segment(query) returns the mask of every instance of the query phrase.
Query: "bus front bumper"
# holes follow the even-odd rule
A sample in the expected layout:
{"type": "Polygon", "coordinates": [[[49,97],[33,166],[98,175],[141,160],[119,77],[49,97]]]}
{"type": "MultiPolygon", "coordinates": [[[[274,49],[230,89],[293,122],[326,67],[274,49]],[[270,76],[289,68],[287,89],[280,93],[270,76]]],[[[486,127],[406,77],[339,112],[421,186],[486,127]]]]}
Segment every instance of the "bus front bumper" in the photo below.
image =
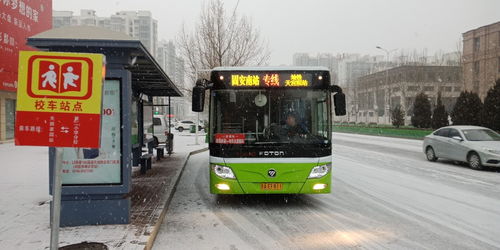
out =
{"type": "Polygon", "coordinates": [[[240,182],[235,179],[224,179],[219,177],[212,172],[210,173],[210,192],[213,194],[314,194],[331,193],[331,173],[329,173],[323,177],[315,179],[308,179],[304,182],[267,182],[264,184],[282,184],[280,185],[267,185],[277,187],[280,189],[263,189],[263,182],[240,182]]]}

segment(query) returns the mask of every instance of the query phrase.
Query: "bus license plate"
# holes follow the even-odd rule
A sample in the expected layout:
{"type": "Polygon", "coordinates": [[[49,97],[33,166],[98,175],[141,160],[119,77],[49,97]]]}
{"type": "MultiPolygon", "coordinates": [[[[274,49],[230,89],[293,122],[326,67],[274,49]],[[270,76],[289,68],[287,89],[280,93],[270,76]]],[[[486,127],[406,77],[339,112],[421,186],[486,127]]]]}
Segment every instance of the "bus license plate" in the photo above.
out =
{"type": "Polygon", "coordinates": [[[282,190],[283,188],[283,183],[261,183],[261,190],[282,190]]]}

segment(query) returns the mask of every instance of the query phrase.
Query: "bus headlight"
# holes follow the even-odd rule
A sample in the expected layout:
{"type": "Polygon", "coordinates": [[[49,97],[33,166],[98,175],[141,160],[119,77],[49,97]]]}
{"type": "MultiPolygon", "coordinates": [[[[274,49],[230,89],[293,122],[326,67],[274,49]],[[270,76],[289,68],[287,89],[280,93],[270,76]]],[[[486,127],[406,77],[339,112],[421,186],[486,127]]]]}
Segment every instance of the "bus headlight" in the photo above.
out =
{"type": "Polygon", "coordinates": [[[212,165],[212,169],[216,175],[222,178],[227,179],[235,179],[235,176],[231,168],[229,167],[218,165],[212,165]]]}
{"type": "Polygon", "coordinates": [[[311,171],[308,177],[309,178],[320,178],[328,174],[329,170],[331,166],[331,164],[324,164],[326,165],[322,165],[314,167],[311,171]]]}
{"type": "Polygon", "coordinates": [[[327,184],[323,184],[319,183],[317,185],[316,183],[313,187],[313,190],[322,190],[326,188],[327,186],[327,184]]]}
{"type": "Polygon", "coordinates": [[[217,184],[215,185],[217,189],[218,188],[220,190],[225,191],[230,190],[230,189],[229,185],[224,183],[219,183],[221,184],[217,184]]]}

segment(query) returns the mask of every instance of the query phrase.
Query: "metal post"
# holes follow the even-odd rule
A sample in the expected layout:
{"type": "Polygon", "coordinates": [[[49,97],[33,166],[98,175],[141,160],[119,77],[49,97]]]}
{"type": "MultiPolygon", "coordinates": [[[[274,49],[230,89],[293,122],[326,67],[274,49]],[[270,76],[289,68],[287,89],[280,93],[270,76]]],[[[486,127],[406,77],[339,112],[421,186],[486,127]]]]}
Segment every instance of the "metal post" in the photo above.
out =
{"type": "MultiPolygon", "coordinates": [[[[199,112],[197,112],[197,117],[195,127],[195,145],[198,145],[198,132],[199,116],[199,112]]],[[[197,68],[195,72],[196,78],[200,77],[198,75],[198,70],[197,68]]]]}
{"type": "Polygon", "coordinates": [[[195,127],[195,145],[199,145],[198,138],[198,134],[199,118],[199,112],[197,112],[197,117],[195,127]]]}
{"type": "Polygon", "coordinates": [[[172,97],[168,96],[168,120],[169,118],[168,127],[168,131],[170,135],[171,132],[171,100],[170,98],[172,97]]]}
{"type": "Polygon", "coordinates": [[[384,93],[389,96],[388,97],[387,103],[388,101],[388,109],[387,107],[383,107],[387,110],[384,111],[388,113],[386,114],[385,114],[388,119],[387,123],[390,124],[391,124],[391,115],[392,117],[391,110],[391,104],[392,92],[392,88],[389,84],[389,77],[388,68],[389,52],[387,52],[386,72],[386,85],[388,89],[388,93],[384,93]]]}
{"type": "Polygon", "coordinates": [[[154,106],[154,96],[151,100],[151,116],[152,122],[151,126],[152,130],[151,129],[152,133],[152,138],[154,138],[154,113],[157,107],[154,106]]]}
{"type": "Polygon", "coordinates": [[[170,156],[173,150],[173,139],[171,141],[170,138],[173,138],[171,133],[171,123],[172,121],[171,98],[172,97],[168,96],[168,134],[167,139],[168,145],[167,149],[166,149],[169,155],[170,156]]]}
{"type": "Polygon", "coordinates": [[[62,180],[61,171],[62,173],[62,168],[63,148],[56,147],[55,150],[55,161],[54,180],[53,187],[52,210],[51,232],[50,245],[50,250],[58,250],[59,234],[60,219],[61,207],[61,198],[62,180]]]}

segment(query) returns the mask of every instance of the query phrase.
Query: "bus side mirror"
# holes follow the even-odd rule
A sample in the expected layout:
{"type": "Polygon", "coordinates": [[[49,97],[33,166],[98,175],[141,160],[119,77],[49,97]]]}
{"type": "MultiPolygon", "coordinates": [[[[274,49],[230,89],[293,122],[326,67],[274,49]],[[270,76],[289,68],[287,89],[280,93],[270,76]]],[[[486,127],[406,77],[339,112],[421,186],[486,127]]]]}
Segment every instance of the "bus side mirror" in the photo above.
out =
{"type": "Polygon", "coordinates": [[[195,112],[203,112],[204,108],[205,92],[205,86],[197,84],[193,89],[192,96],[192,111],[195,112]]]}
{"type": "Polygon", "coordinates": [[[337,116],[342,116],[346,115],[346,105],[345,94],[340,92],[341,93],[336,93],[334,96],[335,114],[337,116]]]}

